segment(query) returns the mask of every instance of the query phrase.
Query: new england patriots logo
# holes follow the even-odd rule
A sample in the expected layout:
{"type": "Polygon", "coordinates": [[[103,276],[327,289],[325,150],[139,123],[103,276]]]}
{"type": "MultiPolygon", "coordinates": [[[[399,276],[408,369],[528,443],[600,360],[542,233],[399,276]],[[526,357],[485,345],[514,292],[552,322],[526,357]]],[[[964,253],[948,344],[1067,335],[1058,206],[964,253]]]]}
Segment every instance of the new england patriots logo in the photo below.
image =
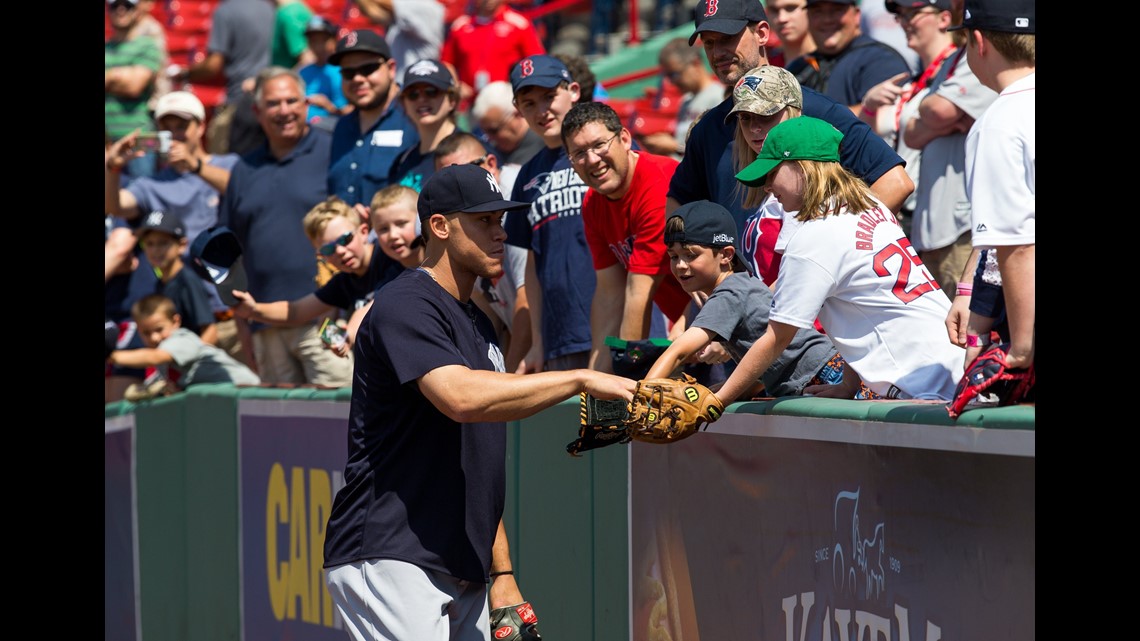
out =
{"type": "Polygon", "coordinates": [[[737,82],[734,88],[734,91],[739,90],[742,85],[746,86],[754,92],[758,90],[759,85],[763,82],[763,78],[755,75],[745,75],[737,82]]]}

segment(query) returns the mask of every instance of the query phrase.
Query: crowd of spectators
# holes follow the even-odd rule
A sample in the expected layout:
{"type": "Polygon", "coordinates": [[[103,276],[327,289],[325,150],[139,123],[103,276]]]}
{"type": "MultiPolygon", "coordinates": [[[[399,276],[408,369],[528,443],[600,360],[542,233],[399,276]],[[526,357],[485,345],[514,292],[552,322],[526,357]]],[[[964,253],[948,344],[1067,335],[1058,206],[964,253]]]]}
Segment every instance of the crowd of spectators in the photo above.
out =
{"type": "MultiPolygon", "coordinates": [[[[315,13],[305,0],[216,0],[206,49],[191,65],[171,65],[153,0],[107,0],[110,37],[105,43],[105,321],[118,329],[105,369],[105,399],[111,403],[161,373],[176,383],[184,364],[173,358],[111,358],[111,352],[161,345],[138,334],[139,301],[157,292],[173,300],[174,312],[149,300],[143,317],[160,308],[170,330],[193,333],[229,360],[248,368],[263,385],[348,386],[352,380],[351,340],[331,347],[323,330],[330,323],[355,328],[376,291],[407,267],[415,233],[379,231],[375,211],[410,199],[436,170],[453,162],[482,166],[510,199],[533,204],[504,218],[510,257],[507,275],[476,287],[476,298],[509,346],[508,370],[522,373],[585,367],[611,371],[605,339],[679,338],[704,302],[678,285],[663,238],[667,219],[683,205],[706,200],[730,212],[740,240],[736,249],[750,275],[776,291],[781,250],[776,235],[794,233],[794,220],[780,228],[783,212],[763,185],[741,183],[736,174],[756,159],[772,126],[800,115],[821,119],[842,132],[839,161],[907,231],[911,265],[929,274],[934,293],[956,302],[947,320],[951,343],[964,347],[1013,340],[1019,365],[1033,364],[1032,275],[1032,175],[1015,204],[1030,209],[1018,232],[981,246],[971,232],[970,156],[967,133],[1008,84],[974,74],[973,29],[1002,34],[982,13],[978,26],[955,33],[964,16],[961,0],[872,0],[892,15],[912,57],[864,32],[859,0],[768,0],[702,0],[693,7],[694,33],[666,43],[658,58],[661,76],[685,93],[674,131],[641,138],[612,110],[585,57],[558,53],[544,32],[504,0],[472,0],[456,19],[436,0],[354,0],[369,26],[352,29],[315,13]],[[186,282],[197,235],[222,225],[240,242],[243,283],[234,301],[203,278],[193,281],[202,291],[189,297],[186,282]],[[987,297],[983,322],[967,322],[975,271],[999,292],[1003,276],[1017,283],[1014,311],[987,297]],[[205,105],[187,82],[223,82],[225,94],[219,105],[205,105]],[[767,89],[781,82],[796,98],[774,99],[767,89]],[[985,336],[966,338],[966,325],[983,327],[985,336]]],[[[1010,75],[991,58],[997,49],[1018,70],[1035,69],[1032,22],[1013,45],[982,39],[981,53],[993,76],[1010,75]]],[[[727,352],[701,349],[690,361],[725,362],[727,352]]],[[[384,229],[414,220],[391,209],[384,229]]],[[[1009,9],[1033,15],[1033,4],[1018,0],[1009,9]]]]}

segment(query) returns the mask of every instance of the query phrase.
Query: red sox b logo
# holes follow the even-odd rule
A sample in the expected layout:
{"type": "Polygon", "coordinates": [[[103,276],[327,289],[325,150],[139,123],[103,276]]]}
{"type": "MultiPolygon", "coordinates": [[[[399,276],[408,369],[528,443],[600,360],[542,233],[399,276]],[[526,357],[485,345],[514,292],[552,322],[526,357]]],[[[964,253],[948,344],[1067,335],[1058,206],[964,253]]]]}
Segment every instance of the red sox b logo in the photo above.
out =
{"type": "Polygon", "coordinates": [[[707,18],[716,14],[718,10],[718,0],[708,0],[706,11],[703,16],[707,18]]]}
{"type": "Polygon", "coordinates": [[[534,72],[533,61],[529,58],[523,60],[520,64],[521,70],[521,76],[524,78],[529,76],[534,72]]]}
{"type": "Polygon", "coordinates": [[[350,48],[356,46],[358,42],[358,35],[355,31],[351,31],[346,37],[345,48],[350,48]]]}

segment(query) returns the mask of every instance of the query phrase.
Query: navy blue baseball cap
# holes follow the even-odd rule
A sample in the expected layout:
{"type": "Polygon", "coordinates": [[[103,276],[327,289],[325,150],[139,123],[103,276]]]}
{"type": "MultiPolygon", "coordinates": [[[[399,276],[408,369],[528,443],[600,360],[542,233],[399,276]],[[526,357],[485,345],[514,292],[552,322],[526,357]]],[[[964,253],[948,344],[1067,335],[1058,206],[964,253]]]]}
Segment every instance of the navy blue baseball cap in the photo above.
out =
{"type": "Polygon", "coordinates": [[[146,215],[138,229],[137,235],[141,240],[148,231],[158,231],[163,232],[180,239],[186,236],[185,226],[181,218],[175,213],[156,210],[146,215]]]}
{"type": "Polygon", "coordinates": [[[203,279],[214,284],[222,301],[229,306],[237,305],[239,301],[232,294],[232,290],[248,291],[246,273],[241,259],[242,249],[240,242],[234,233],[225,226],[215,226],[199,234],[190,247],[191,267],[203,279]]]}
{"type": "Polygon", "coordinates": [[[447,67],[440,60],[424,59],[417,61],[407,68],[405,72],[403,88],[405,89],[414,84],[425,83],[447,91],[455,87],[454,79],[447,67]]]}
{"type": "Polygon", "coordinates": [[[1010,33],[1035,34],[1035,0],[966,0],[965,5],[963,22],[948,29],[950,31],[965,29],[1010,33]]]}
{"type": "Polygon", "coordinates": [[[494,176],[481,167],[469,164],[461,164],[443,167],[430,176],[419,196],[417,207],[420,220],[425,221],[434,214],[447,214],[459,212],[470,213],[481,213],[530,207],[531,203],[506,200],[494,176]]]}
{"type": "Polygon", "coordinates": [[[510,80],[513,92],[517,94],[522,89],[529,86],[539,86],[545,88],[552,88],[557,86],[562,82],[570,83],[575,81],[563,62],[558,59],[548,55],[533,55],[519,61],[512,69],[510,73],[510,80]]]}
{"type": "Polygon", "coordinates": [[[737,244],[737,230],[735,221],[731,213],[720,204],[706,200],[698,200],[681,206],[667,217],[666,229],[668,229],[668,221],[675,217],[680,217],[684,225],[684,232],[665,233],[664,242],[666,246],[676,243],[691,244],[720,248],[731,246],[736,250],[733,259],[734,272],[751,273],[749,266],[744,262],[737,244]]]}
{"type": "Polygon", "coordinates": [[[354,52],[364,52],[378,54],[386,60],[391,59],[392,55],[389,45],[381,35],[369,29],[357,29],[348,33],[337,41],[335,52],[329,57],[328,62],[334,65],[339,65],[344,55],[354,52]]]}
{"type": "Polygon", "coordinates": [[[313,15],[306,25],[304,32],[307,35],[311,33],[324,33],[335,37],[339,30],[336,24],[320,15],[313,15]]]}
{"type": "Polygon", "coordinates": [[[740,32],[751,22],[767,21],[767,17],[763,6],[760,0],[700,0],[694,10],[696,29],[689,39],[689,45],[693,46],[700,32],[709,31],[730,35],[734,35],[740,32]]]}

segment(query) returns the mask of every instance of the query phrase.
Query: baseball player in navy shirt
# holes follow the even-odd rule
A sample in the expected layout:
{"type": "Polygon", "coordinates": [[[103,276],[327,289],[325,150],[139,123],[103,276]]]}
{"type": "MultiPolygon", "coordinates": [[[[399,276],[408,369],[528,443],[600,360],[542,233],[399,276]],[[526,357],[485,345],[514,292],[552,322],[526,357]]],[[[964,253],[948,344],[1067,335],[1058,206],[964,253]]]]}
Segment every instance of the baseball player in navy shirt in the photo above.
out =
{"type": "Polygon", "coordinates": [[[519,603],[522,599],[513,576],[501,519],[505,501],[506,422],[525,418],[584,391],[602,398],[631,400],[636,383],[630,379],[583,369],[520,375],[506,372],[491,322],[470,298],[477,277],[493,278],[501,275],[506,233],[500,224],[506,211],[527,207],[528,203],[505,200],[492,174],[471,164],[443,167],[426,182],[417,207],[426,243],[426,258],[419,268],[406,271],[381,289],[379,296],[396,304],[372,306],[361,324],[354,349],[356,363],[349,414],[348,456],[342,488],[336,493],[326,532],[324,552],[328,588],[353,640],[396,639],[407,641],[486,641],[489,637],[489,609],[519,603]]]}

